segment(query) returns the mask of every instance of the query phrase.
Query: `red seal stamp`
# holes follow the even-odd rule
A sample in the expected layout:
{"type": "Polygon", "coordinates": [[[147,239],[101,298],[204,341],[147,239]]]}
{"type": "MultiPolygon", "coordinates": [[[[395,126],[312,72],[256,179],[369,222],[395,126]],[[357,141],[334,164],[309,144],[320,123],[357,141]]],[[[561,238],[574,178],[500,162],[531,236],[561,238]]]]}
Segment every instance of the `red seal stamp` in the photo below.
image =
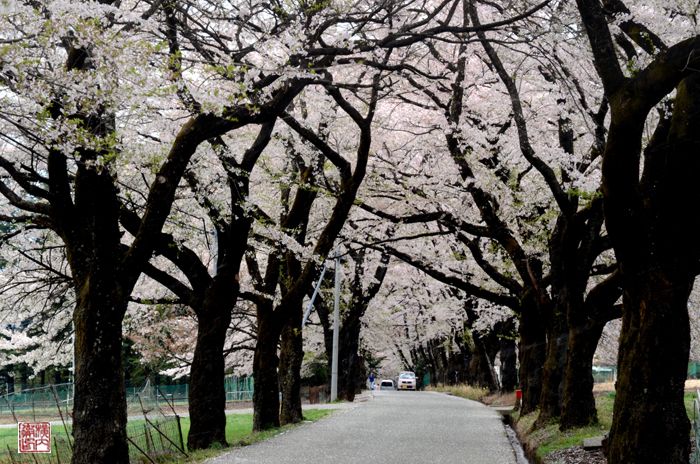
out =
{"type": "Polygon", "coordinates": [[[51,427],[49,422],[20,422],[18,425],[18,453],[51,453],[51,427]]]}

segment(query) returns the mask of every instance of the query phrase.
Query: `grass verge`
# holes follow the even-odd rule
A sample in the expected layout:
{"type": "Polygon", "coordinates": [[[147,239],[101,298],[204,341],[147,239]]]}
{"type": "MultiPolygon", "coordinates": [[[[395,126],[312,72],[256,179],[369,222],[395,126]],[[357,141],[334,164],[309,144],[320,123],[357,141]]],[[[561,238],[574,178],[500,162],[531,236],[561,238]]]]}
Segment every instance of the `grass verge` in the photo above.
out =
{"type": "MultiPolygon", "coordinates": [[[[252,414],[233,414],[227,416],[226,435],[226,439],[230,446],[228,448],[217,446],[204,450],[200,450],[189,452],[189,457],[179,456],[163,462],[165,464],[180,464],[201,462],[206,459],[217,456],[223,452],[237,447],[246,446],[265,440],[297,426],[300,424],[287,425],[282,427],[259,432],[253,432],[252,429],[253,418],[252,414]]],[[[304,411],[304,417],[306,421],[316,421],[331,414],[334,410],[330,409],[310,409],[304,411]]],[[[182,422],[183,436],[186,437],[189,430],[189,418],[183,418],[182,422]]]]}
{"type": "MultiPolygon", "coordinates": [[[[230,444],[228,448],[217,446],[204,450],[190,451],[188,457],[181,456],[163,457],[158,460],[159,464],[175,464],[196,463],[218,455],[227,450],[237,447],[245,446],[265,440],[294,427],[299,424],[290,425],[259,432],[252,432],[253,414],[232,414],[227,416],[226,433],[226,440],[230,444]]],[[[1,463],[8,448],[17,450],[17,427],[0,428],[0,461],[1,463]]],[[[331,414],[335,410],[329,409],[311,409],[303,411],[305,420],[313,422],[331,414]]],[[[189,417],[181,417],[183,437],[187,437],[190,425],[189,417]]],[[[65,436],[66,433],[62,425],[53,425],[52,430],[52,436],[65,436]]],[[[138,426],[143,420],[129,421],[129,427],[138,426]]]]}
{"type": "MultiPolygon", "coordinates": [[[[599,424],[560,432],[558,423],[553,422],[535,430],[532,427],[538,415],[537,411],[521,417],[515,411],[513,418],[514,426],[525,448],[532,450],[538,460],[542,460],[549,454],[560,449],[581,446],[584,439],[605,435],[610,429],[612,421],[615,392],[596,394],[595,400],[598,414],[599,424]]],[[[692,420],[693,409],[692,408],[694,393],[687,392],[684,399],[688,416],[692,420]]]]}

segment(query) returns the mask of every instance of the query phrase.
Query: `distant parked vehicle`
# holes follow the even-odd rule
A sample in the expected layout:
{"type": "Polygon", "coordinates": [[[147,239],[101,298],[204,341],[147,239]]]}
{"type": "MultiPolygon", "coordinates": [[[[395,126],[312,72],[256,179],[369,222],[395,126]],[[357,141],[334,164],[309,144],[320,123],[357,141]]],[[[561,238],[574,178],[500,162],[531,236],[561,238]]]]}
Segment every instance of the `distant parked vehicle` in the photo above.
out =
{"type": "Polygon", "coordinates": [[[399,374],[397,381],[397,390],[416,390],[417,383],[415,373],[410,371],[404,371],[399,374]]]}
{"type": "Polygon", "coordinates": [[[380,383],[379,389],[382,390],[393,390],[395,389],[395,385],[393,380],[389,379],[382,379],[380,383]]]}

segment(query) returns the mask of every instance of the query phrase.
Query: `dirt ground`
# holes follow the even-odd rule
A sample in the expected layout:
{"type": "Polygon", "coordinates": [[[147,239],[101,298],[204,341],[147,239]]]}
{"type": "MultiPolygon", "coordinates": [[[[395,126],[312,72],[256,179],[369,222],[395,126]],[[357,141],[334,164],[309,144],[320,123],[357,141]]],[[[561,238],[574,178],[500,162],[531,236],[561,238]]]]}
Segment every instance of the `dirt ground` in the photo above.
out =
{"type": "Polygon", "coordinates": [[[485,397],[480,401],[489,406],[514,406],[516,401],[516,397],[514,391],[509,393],[496,393],[490,394],[485,397]]]}
{"type": "Polygon", "coordinates": [[[543,464],[606,464],[607,460],[604,455],[602,450],[589,451],[585,450],[580,446],[575,446],[577,447],[565,448],[551,453],[543,460],[543,464]]]}

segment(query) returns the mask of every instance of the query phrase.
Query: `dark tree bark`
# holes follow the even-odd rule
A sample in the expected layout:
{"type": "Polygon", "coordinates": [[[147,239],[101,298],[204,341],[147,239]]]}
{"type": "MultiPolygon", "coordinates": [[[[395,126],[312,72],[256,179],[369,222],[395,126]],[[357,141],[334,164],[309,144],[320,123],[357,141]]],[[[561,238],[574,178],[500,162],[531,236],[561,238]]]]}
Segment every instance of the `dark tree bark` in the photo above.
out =
{"type": "Polygon", "coordinates": [[[593,391],[593,380],[592,371],[593,357],[606,322],[621,317],[621,311],[614,305],[621,294],[620,285],[620,271],[616,271],[597,285],[589,292],[585,302],[578,307],[569,309],[569,344],[567,361],[564,380],[564,392],[560,426],[562,430],[595,424],[598,420],[593,391]]]}
{"type": "Polygon", "coordinates": [[[281,329],[268,317],[258,317],[257,341],[254,354],[253,369],[255,377],[255,387],[253,397],[253,430],[259,431],[280,427],[280,418],[279,379],[277,369],[280,362],[276,351],[281,329]]]}
{"type": "MultiPolygon", "coordinates": [[[[250,88],[253,93],[264,90],[269,97],[264,105],[247,105],[226,107],[220,116],[200,113],[201,107],[188,95],[184,96],[186,110],[195,115],[181,127],[173,142],[166,160],[156,172],[141,210],[143,215],[129,246],[120,247],[117,181],[110,163],[119,154],[112,151],[93,152],[91,148],[77,147],[73,152],[60,153],[56,147],[64,146],[64,140],[42,140],[37,146],[50,147],[36,159],[47,159],[47,167],[25,173],[2,156],[1,169],[13,179],[12,188],[0,179],[0,192],[15,208],[31,213],[30,223],[54,230],[65,243],[77,297],[74,319],[76,335],[76,391],[73,433],[76,438],[72,463],[119,464],[128,462],[125,437],[126,414],[121,355],[121,322],[130,294],[157,247],[163,225],[170,212],[178,185],[190,158],[200,144],[206,140],[218,140],[221,135],[248,124],[268,122],[283,110],[311,79],[291,80],[278,86],[279,75],[266,74],[250,88]],[[266,90],[277,88],[269,95],[266,90]]],[[[330,160],[340,166],[343,191],[316,253],[325,257],[331,248],[351,207],[364,174],[371,140],[370,129],[379,87],[377,78],[367,117],[363,119],[354,109],[349,116],[361,122],[362,134],[354,173],[349,162],[338,156],[330,160]]],[[[89,92],[84,101],[77,102],[78,109],[59,108],[64,95],[47,95],[49,116],[57,121],[57,127],[70,118],[70,126],[80,127],[91,146],[114,147],[115,117],[90,99],[89,92]]],[[[65,69],[80,80],[80,72],[89,72],[96,61],[91,59],[90,44],[75,43],[70,36],[61,41],[66,51],[65,69]]],[[[167,18],[166,24],[174,81],[179,73],[177,42],[178,38],[173,29],[179,26],[163,5],[167,18]]],[[[257,354],[257,365],[276,367],[275,354],[277,338],[270,347],[257,354]]],[[[289,299],[300,298],[313,275],[314,266],[309,265],[289,299]]],[[[334,56],[298,60],[299,67],[326,67],[334,61],[334,56]]],[[[204,342],[198,353],[211,351],[210,338],[219,342],[220,336],[209,337],[208,321],[199,338],[204,342]]],[[[196,49],[203,45],[194,33],[188,39],[197,41],[196,49]]],[[[178,83],[178,95],[186,94],[187,90],[178,83]]],[[[194,366],[196,376],[208,369],[194,366]]],[[[195,420],[192,425],[208,423],[195,420]]],[[[102,4],[120,3],[106,0],[102,4]]],[[[197,355],[197,363],[205,357],[197,355]]],[[[222,365],[218,359],[213,364],[222,365]]]]}
{"type": "MultiPolygon", "coordinates": [[[[303,418],[300,392],[301,388],[301,369],[304,355],[302,330],[303,306],[301,299],[294,299],[283,302],[274,310],[285,317],[284,325],[281,333],[280,354],[280,367],[279,371],[281,400],[280,422],[282,425],[301,422],[303,418]]],[[[281,201],[285,211],[279,221],[286,229],[297,229],[294,238],[302,247],[305,241],[310,212],[316,197],[315,193],[300,189],[294,199],[293,205],[290,205],[290,188],[286,187],[281,190],[281,201]]],[[[300,278],[303,266],[290,250],[285,253],[285,272],[277,275],[282,294],[286,295],[289,290],[287,282],[292,282],[300,278]]],[[[297,156],[293,149],[289,149],[293,161],[294,173],[299,175],[302,183],[313,183],[315,171],[321,169],[322,157],[316,157],[315,167],[307,167],[302,158],[297,156]]]]}
{"type": "MultiPolygon", "coordinates": [[[[160,181],[152,184],[148,200],[149,205],[130,248],[120,246],[121,235],[119,229],[120,207],[114,180],[107,169],[99,171],[90,167],[89,161],[97,158],[98,154],[84,149],[75,179],[75,202],[71,199],[65,155],[51,152],[49,159],[50,186],[53,193],[51,214],[54,225],[66,244],[68,258],[76,288],[76,306],[73,317],[76,341],[75,403],[73,424],[74,448],[72,464],[128,464],[128,449],[126,441],[126,404],[121,354],[122,348],[122,321],[131,291],[155,247],[155,241],[172,205],[175,190],[190,156],[206,134],[199,126],[202,120],[192,119],[180,132],[166,162],[158,173],[160,181]]],[[[98,136],[106,126],[100,118],[87,118],[86,124],[91,125],[98,136]]],[[[217,125],[209,124],[212,129],[217,125]]]]}
{"type": "MultiPolygon", "coordinates": [[[[528,280],[525,273],[521,272],[525,286],[533,289],[542,322],[546,324],[547,352],[541,388],[539,425],[560,415],[562,403],[564,369],[566,363],[569,332],[568,324],[572,309],[582,307],[576,303],[582,300],[592,263],[597,255],[592,246],[599,233],[600,222],[594,213],[586,230],[580,223],[585,220],[585,214],[578,212],[579,200],[577,196],[567,192],[551,167],[538,157],[529,141],[527,125],[515,80],[505,68],[494,48],[483,32],[477,32],[480,42],[509,94],[522,154],[539,173],[547,184],[559,208],[559,218],[549,246],[551,266],[553,302],[547,301],[541,277],[528,280]],[[568,300],[573,300],[574,304],[570,305],[568,300]]],[[[574,154],[574,137],[567,117],[563,116],[559,122],[560,147],[569,154],[574,154]]],[[[598,121],[597,140],[604,137],[602,126],[607,106],[595,116],[598,121]]],[[[473,22],[478,25],[479,21],[475,4],[469,3],[469,14],[473,22]]],[[[528,392],[524,391],[524,410],[531,411],[534,406],[528,392]]],[[[526,390],[534,379],[521,375],[521,382],[526,390]]],[[[595,141],[594,153],[601,152],[602,141],[595,141]]],[[[525,358],[526,369],[535,365],[525,358]]],[[[531,320],[524,331],[531,332],[531,320]]],[[[536,336],[533,332],[527,336],[536,336]]]]}
{"type": "Polygon", "coordinates": [[[501,364],[500,370],[501,382],[501,392],[512,392],[517,388],[518,382],[517,362],[515,335],[509,327],[500,337],[500,351],[499,349],[501,364]]]}
{"type": "MultiPolygon", "coordinates": [[[[544,394],[541,406],[540,424],[560,415],[567,407],[565,419],[559,425],[565,430],[573,421],[585,421],[584,426],[595,423],[597,415],[592,389],[592,359],[605,322],[601,323],[590,307],[584,304],[586,288],[593,263],[601,250],[597,245],[602,224],[602,202],[598,197],[588,206],[574,213],[560,214],[549,245],[551,267],[553,300],[555,313],[553,325],[562,333],[558,334],[564,346],[557,344],[557,373],[558,391],[544,394]],[[573,412],[572,407],[580,408],[573,412]]],[[[572,202],[578,204],[578,198],[570,196],[572,202]]]]}
{"type": "MultiPolygon", "coordinates": [[[[189,450],[208,448],[215,442],[227,447],[225,436],[226,416],[224,345],[233,310],[238,300],[240,288],[238,275],[245,252],[253,219],[242,209],[249,196],[249,175],[270,140],[275,123],[274,119],[262,125],[254,142],[245,153],[240,164],[225,156],[221,156],[222,164],[230,163],[238,169],[227,169],[231,206],[231,218],[229,222],[223,220],[224,215],[205,197],[198,190],[198,182],[193,173],[188,173],[186,177],[199,202],[215,225],[217,236],[217,274],[211,279],[205,266],[194,254],[172,257],[172,250],[169,242],[163,251],[185,274],[194,290],[193,295],[186,299],[197,315],[198,323],[198,335],[190,375],[189,409],[191,422],[188,437],[189,450]]],[[[177,294],[177,289],[171,289],[177,294]]]]}
{"type": "Polygon", "coordinates": [[[540,412],[535,426],[540,426],[552,419],[559,417],[561,409],[564,370],[566,362],[568,339],[568,329],[566,325],[566,314],[561,312],[556,307],[547,319],[546,339],[547,338],[545,361],[542,378],[541,394],[539,404],[540,412]]]}
{"type": "Polygon", "coordinates": [[[226,400],[224,379],[225,375],[224,346],[227,332],[231,319],[231,309],[229,302],[219,301],[213,301],[209,303],[215,306],[200,312],[198,316],[198,331],[194,354],[190,371],[189,395],[190,428],[187,438],[187,445],[189,450],[208,448],[215,442],[227,447],[225,435],[226,420],[225,409],[226,400]]]}
{"type": "MultiPolygon", "coordinates": [[[[361,329],[360,320],[357,313],[351,315],[347,315],[343,320],[339,342],[340,347],[339,351],[338,392],[338,398],[351,402],[354,401],[355,395],[360,392],[365,383],[365,381],[360,364],[361,358],[359,352],[360,330],[361,329]]],[[[348,311],[352,311],[351,307],[348,311]]]]}
{"type": "Polygon", "coordinates": [[[542,372],[546,355],[546,339],[544,324],[541,320],[537,306],[532,300],[532,296],[527,295],[521,313],[519,330],[520,334],[518,351],[520,365],[519,374],[522,396],[521,415],[529,414],[537,409],[542,391],[542,372]]]}
{"type": "MultiPolygon", "coordinates": [[[[356,394],[360,392],[365,383],[359,350],[360,343],[361,321],[371,301],[379,291],[386,275],[389,259],[389,254],[385,252],[381,254],[380,261],[375,269],[373,282],[367,288],[363,288],[363,279],[366,272],[365,263],[367,249],[361,249],[350,254],[354,267],[354,273],[350,288],[351,294],[350,302],[342,317],[340,335],[338,390],[338,397],[352,402],[356,394]]],[[[388,237],[392,236],[394,230],[389,230],[388,237]]]]}
{"type": "Polygon", "coordinates": [[[292,314],[281,335],[280,352],[280,386],[282,397],[280,416],[281,425],[301,422],[303,417],[300,392],[301,386],[301,378],[300,373],[304,356],[302,330],[303,307],[299,303],[296,308],[289,310],[292,314]]]}
{"type": "Polygon", "coordinates": [[[122,318],[126,308],[126,301],[118,295],[122,290],[115,284],[111,269],[103,269],[101,280],[95,273],[76,293],[78,297],[73,317],[75,330],[75,391],[72,429],[74,444],[72,464],[121,463],[128,464],[129,460],[126,436],[126,401],[121,354],[122,350],[122,318]],[[104,303],[117,302],[117,306],[104,303]]]}
{"type": "Polygon", "coordinates": [[[478,318],[478,314],[475,308],[477,302],[471,298],[465,302],[465,312],[466,316],[465,327],[471,334],[474,347],[468,368],[471,375],[471,383],[481,387],[486,388],[490,391],[498,391],[498,384],[494,367],[494,360],[497,353],[499,345],[497,329],[486,333],[481,333],[473,329],[473,327],[478,318]]]}
{"type": "Polygon", "coordinates": [[[607,453],[610,462],[617,463],[631,462],[647,464],[662,462],[675,463],[688,463],[690,446],[689,440],[690,428],[683,401],[689,349],[689,324],[687,314],[687,300],[693,282],[689,278],[684,285],[670,279],[667,273],[650,273],[634,286],[627,287],[624,296],[625,312],[620,343],[619,371],[613,421],[607,453]],[[636,311],[628,310],[632,306],[636,311]]]}
{"type": "Polygon", "coordinates": [[[488,389],[490,391],[497,391],[498,387],[493,366],[493,357],[491,353],[485,342],[486,341],[482,339],[477,334],[475,337],[475,349],[469,365],[469,370],[473,377],[473,384],[480,387],[488,389]]]}
{"type": "Polygon", "coordinates": [[[587,324],[574,326],[570,329],[568,340],[568,354],[564,377],[564,384],[563,401],[559,427],[564,430],[596,424],[598,420],[593,389],[594,382],[592,374],[593,358],[604,327],[596,321],[591,321],[587,324]]]}
{"type": "MultiPolygon", "coordinates": [[[[76,305],[73,316],[75,332],[75,391],[72,432],[74,437],[72,464],[129,463],[126,438],[126,403],[122,359],[122,322],[129,295],[139,273],[138,252],[147,247],[148,235],[138,234],[127,255],[120,247],[119,206],[114,180],[106,169],[100,172],[89,167],[89,161],[96,159],[98,153],[88,150],[81,150],[81,160],[75,180],[75,203],[70,198],[65,155],[55,152],[50,155],[49,170],[54,193],[51,215],[64,239],[76,289],[76,305]]],[[[168,198],[174,191],[174,186],[168,183],[169,175],[162,184],[165,206],[153,219],[158,228],[169,212],[168,198]]],[[[86,117],[86,123],[97,136],[104,136],[104,119],[109,120],[108,115],[86,117]]]]}

